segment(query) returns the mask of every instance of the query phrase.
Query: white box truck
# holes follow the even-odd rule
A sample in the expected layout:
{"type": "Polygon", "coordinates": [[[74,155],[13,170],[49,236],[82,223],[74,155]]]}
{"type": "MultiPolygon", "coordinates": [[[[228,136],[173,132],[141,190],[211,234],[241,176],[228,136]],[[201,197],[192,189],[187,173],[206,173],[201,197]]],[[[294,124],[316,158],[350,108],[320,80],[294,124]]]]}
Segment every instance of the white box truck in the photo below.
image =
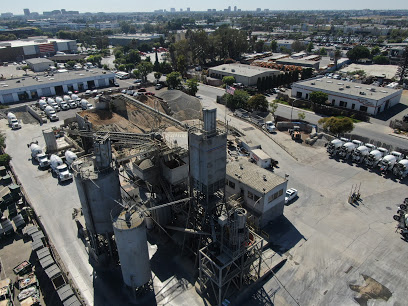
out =
{"type": "Polygon", "coordinates": [[[268,168],[270,167],[272,162],[272,158],[262,150],[260,149],[255,149],[250,152],[250,158],[259,166],[263,168],[268,168]]]}

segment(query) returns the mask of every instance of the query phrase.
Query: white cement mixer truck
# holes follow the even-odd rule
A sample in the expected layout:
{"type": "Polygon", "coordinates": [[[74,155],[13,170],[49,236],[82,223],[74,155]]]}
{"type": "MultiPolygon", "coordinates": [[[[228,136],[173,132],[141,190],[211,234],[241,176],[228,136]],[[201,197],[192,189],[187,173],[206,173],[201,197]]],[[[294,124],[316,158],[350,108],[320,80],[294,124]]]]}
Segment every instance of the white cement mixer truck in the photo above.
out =
{"type": "Polygon", "coordinates": [[[402,159],[404,160],[400,160],[396,165],[394,165],[393,171],[394,175],[398,177],[401,180],[405,178],[408,174],[408,159],[402,159]]]}
{"type": "Polygon", "coordinates": [[[348,142],[350,140],[343,138],[339,138],[341,139],[335,139],[330,142],[327,146],[327,152],[328,152],[330,156],[334,156],[338,154],[339,150],[340,150],[344,143],[348,142]]]}
{"type": "Polygon", "coordinates": [[[349,159],[353,152],[356,148],[363,145],[362,141],[354,140],[352,142],[348,142],[344,143],[342,147],[340,149],[339,153],[338,153],[340,158],[345,159],[349,159]]]}
{"type": "Polygon", "coordinates": [[[59,117],[57,116],[55,111],[54,108],[49,105],[44,109],[44,111],[49,119],[51,120],[49,121],[58,121],[59,119],[59,117]]]}
{"type": "Polygon", "coordinates": [[[361,163],[367,158],[369,154],[372,150],[366,145],[362,145],[364,146],[360,146],[355,149],[352,154],[352,161],[357,163],[361,163]]]}
{"type": "Polygon", "coordinates": [[[14,130],[14,129],[18,129],[21,128],[21,127],[20,123],[16,117],[14,113],[9,112],[7,115],[8,123],[10,127],[14,130]]]}
{"type": "Polygon", "coordinates": [[[66,101],[60,97],[56,97],[56,102],[58,105],[62,110],[66,110],[70,109],[70,108],[66,101]]]}
{"type": "Polygon", "coordinates": [[[384,156],[388,155],[389,151],[387,149],[383,148],[380,147],[370,152],[368,156],[365,160],[365,163],[368,168],[372,168],[376,167],[384,156]]]}
{"type": "Polygon", "coordinates": [[[78,158],[76,154],[74,152],[67,150],[65,153],[65,160],[68,166],[72,166],[70,165],[78,158]]]}
{"type": "Polygon", "coordinates": [[[67,165],[63,163],[62,159],[58,156],[53,154],[50,158],[50,165],[53,172],[57,175],[58,179],[59,182],[66,181],[72,179],[72,175],[69,171],[67,165]]]}
{"type": "Polygon", "coordinates": [[[46,155],[47,154],[44,154],[41,148],[38,144],[34,143],[33,142],[30,146],[31,154],[32,158],[38,161],[40,169],[41,168],[47,168],[49,165],[49,161],[46,155]]]}
{"type": "Polygon", "coordinates": [[[394,151],[392,151],[389,155],[385,156],[380,162],[379,165],[381,172],[385,173],[386,172],[393,170],[393,168],[397,162],[398,162],[404,158],[404,156],[402,153],[394,151]]]}

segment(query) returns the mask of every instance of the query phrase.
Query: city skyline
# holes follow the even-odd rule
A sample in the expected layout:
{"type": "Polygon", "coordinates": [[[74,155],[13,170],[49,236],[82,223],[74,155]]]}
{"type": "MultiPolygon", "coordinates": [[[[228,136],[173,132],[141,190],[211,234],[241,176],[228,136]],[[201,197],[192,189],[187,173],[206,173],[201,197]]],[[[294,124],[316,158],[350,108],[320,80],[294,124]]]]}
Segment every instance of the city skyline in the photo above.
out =
{"type": "Polygon", "coordinates": [[[317,0],[311,0],[306,2],[299,0],[294,0],[289,3],[282,2],[277,4],[264,0],[255,1],[250,4],[246,1],[230,1],[220,4],[220,1],[209,0],[204,3],[193,3],[190,1],[180,0],[166,1],[160,0],[153,3],[144,3],[142,8],[139,3],[128,0],[124,0],[121,7],[116,6],[112,6],[110,1],[98,1],[92,0],[85,3],[83,1],[73,0],[68,3],[60,3],[56,4],[55,1],[43,0],[34,6],[32,1],[24,0],[17,3],[3,3],[0,13],[10,12],[16,15],[23,15],[23,9],[28,8],[32,12],[39,12],[57,10],[63,8],[67,10],[75,10],[81,13],[90,12],[152,12],[159,9],[165,9],[168,11],[174,7],[178,12],[181,7],[185,12],[188,7],[193,11],[207,11],[207,9],[217,9],[217,11],[227,9],[230,5],[233,11],[234,6],[244,11],[254,11],[258,8],[273,10],[359,10],[363,9],[380,10],[408,9],[408,1],[397,0],[390,3],[386,3],[382,1],[373,1],[365,0],[357,2],[348,0],[340,2],[332,2],[317,0]]]}

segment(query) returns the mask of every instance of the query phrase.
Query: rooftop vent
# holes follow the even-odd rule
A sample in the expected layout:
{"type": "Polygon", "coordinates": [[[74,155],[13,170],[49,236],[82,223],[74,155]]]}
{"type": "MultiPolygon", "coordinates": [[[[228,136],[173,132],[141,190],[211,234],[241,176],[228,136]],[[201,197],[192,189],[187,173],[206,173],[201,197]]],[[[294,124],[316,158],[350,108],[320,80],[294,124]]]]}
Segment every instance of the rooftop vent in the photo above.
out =
{"type": "Polygon", "coordinates": [[[344,83],[339,83],[336,85],[344,85],[344,83]]]}
{"type": "Polygon", "coordinates": [[[388,93],[388,91],[382,90],[380,91],[383,93],[388,93]]]}
{"type": "Polygon", "coordinates": [[[222,66],[222,70],[225,70],[227,68],[223,67],[222,66]]]}
{"type": "Polygon", "coordinates": [[[363,92],[358,93],[361,95],[367,95],[365,94],[367,93],[363,92]]]}
{"type": "Polygon", "coordinates": [[[346,88],[350,88],[350,86],[348,85],[346,85],[346,88]]]}
{"type": "Polygon", "coordinates": [[[311,85],[315,85],[315,82],[311,82],[311,85]]]}
{"type": "Polygon", "coordinates": [[[263,175],[263,180],[266,181],[267,181],[266,175],[263,175]]]}
{"type": "Polygon", "coordinates": [[[361,86],[355,86],[355,88],[361,88],[361,86]]]}
{"type": "Polygon", "coordinates": [[[334,83],[331,81],[327,81],[327,83],[334,83]]]}
{"type": "Polygon", "coordinates": [[[339,90],[344,90],[344,88],[342,87],[340,87],[339,90]]]}
{"type": "Polygon", "coordinates": [[[243,170],[243,164],[239,164],[241,170],[243,170]]]}
{"type": "Polygon", "coordinates": [[[231,69],[232,72],[235,72],[235,69],[231,69]]]}

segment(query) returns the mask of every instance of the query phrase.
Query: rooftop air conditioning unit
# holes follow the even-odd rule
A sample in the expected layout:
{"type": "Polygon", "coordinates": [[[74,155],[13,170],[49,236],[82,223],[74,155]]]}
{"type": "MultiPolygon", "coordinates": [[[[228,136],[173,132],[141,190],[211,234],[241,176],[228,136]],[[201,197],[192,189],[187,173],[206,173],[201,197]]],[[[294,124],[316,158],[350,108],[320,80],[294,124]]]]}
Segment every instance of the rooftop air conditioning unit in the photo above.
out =
{"type": "Polygon", "coordinates": [[[315,82],[312,82],[311,85],[315,85],[315,82]]]}
{"type": "Polygon", "coordinates": [[[346,85],[346,88],[350,88],[350,86],[348,85],[346,85]]]}
{"type": "Polygon", "coordinates": [[[364,92],[360,92],[360,95],[366,95],[366,93],[364,92]]]}
{"type": "Polygon", "coordinates": [[[339,90],[344,90],[344,88],[342,87],[340,87],[339,90]]]}

